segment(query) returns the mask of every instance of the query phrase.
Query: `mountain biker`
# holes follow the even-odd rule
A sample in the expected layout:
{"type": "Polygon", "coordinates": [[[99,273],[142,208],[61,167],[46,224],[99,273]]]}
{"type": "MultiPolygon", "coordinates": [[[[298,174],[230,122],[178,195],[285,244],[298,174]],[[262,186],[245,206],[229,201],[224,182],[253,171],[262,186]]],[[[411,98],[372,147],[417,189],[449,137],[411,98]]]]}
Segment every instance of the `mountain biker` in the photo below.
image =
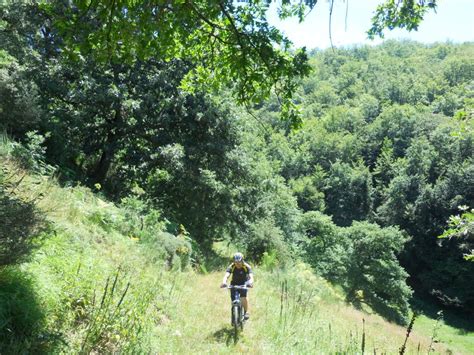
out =
{"type": "MultiPolygon", "coordinates": [[[[232,273],[231,285],[237,285],[242,286],[253,287],[253,272],[249,264],[244,261],[243,253],[238,252],[233,255],[233,262],[229,265],[227,269],[221,285],[221,288],[227,287],[227,280],[232,273]]],[[[236,297],[237,291],[240,295],[245,314],[244,317],[245,319],[249,319],[249,304],[247,296],[247,289],[231,289],[231,298],[233,302],[236,297]]]]}

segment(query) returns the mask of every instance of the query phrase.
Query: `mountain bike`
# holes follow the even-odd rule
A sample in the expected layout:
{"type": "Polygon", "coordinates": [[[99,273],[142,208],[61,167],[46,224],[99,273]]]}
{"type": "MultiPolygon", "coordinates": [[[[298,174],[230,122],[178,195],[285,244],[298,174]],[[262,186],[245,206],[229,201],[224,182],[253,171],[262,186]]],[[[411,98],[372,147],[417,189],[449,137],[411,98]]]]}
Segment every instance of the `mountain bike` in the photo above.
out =
{"type": "MultiPolygon", "coordinates": [[[[231,323],[233,327],[234,331],[234,338],[236,339],[238,335],[239,330],[243,330],[244,325],[245,321],[244,315],[244,311],[239,292],[236,292],[235,298],[232,302],[231,309],[231,323]]],[[[250,288],[246,286],[234,285],[229,285],[225,288],[232,289],[243,290],[247,290],[250,288]]]]}

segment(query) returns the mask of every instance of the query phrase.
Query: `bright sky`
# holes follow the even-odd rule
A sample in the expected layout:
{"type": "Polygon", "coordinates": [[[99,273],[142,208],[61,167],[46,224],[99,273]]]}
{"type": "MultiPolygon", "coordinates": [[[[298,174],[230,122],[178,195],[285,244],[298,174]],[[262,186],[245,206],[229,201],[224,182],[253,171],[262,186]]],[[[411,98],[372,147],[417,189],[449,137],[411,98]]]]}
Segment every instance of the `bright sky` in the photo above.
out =
{"type": "MultiPolygon", "coordinates": [[[[430,11],[421,23],[417,31],[410,32],[403,30],[385,31],[385,39],[409,39],[424,43],[442,42],[449,41],[457,43],[474,42],[474,0],[439,0],[436,14],[430,11]]],[[[334,46],[343,46],[357,44],[377,44],[383,41],[379,39],[372,41],[367,39],[366,31],[370,28],[371,19],[378,4],[384,0],[335,0],[332,19],[332,38],[334,46]],[[348,4],[347,25],[346,29],[346,8],[348,4]]],[[[281,21],[276,17],[275,5],[271,6],[272,12],[269,16],[270,23],[284,32],[297,48],[305,45],[308,49],[317,48],[323,49],[330,47],[329,30],[329,0],[319,0],[312,12],[308,15],[303,23],[299,23],[296,19],[281,21]]]]}

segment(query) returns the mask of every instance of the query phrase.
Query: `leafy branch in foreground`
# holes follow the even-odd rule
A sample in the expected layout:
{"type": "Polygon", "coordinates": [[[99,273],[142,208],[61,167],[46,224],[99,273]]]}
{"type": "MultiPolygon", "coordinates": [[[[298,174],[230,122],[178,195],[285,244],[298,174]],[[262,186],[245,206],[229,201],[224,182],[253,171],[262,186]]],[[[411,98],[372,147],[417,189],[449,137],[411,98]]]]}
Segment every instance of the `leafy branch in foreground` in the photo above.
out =
{"type": "MultiPolygon", "coordinates": [[[[182,87],[187,90],[211,90],[223,87],[231,87],[237,100],[241,103],[260,103],[274,92],[279,97],[282,115],[294,127],[301,126],[301,118],[293,97],[297,79],[307,75],[310,69],[305,48],[294,51],[291,41],[279,30],[270,24],[267,17],[272,0],[243,1],[223,0],[176,1],[158,0],[142,2],[133,0],[107,1],[74,0],[69,2],[58,2],[46,1],[38,5],[44,15],[51,23],[51,28],[43,27],[44,36],[55,31],[65,40],[60,44],[62,52],[79,59],[86,56],[119,63],[156,58],[165,61],[179,59],[193,64],[193,68],[183,81],[182,87]]],[[[405,27],[409,30],[415,30],[428,9],[435,8],[436,0],[398,1],[390,0],[379,6],[368,37],[381,36],[383,28],[405,27]]],[[[307,0],[301,1],[283,0],[277,2],[277,13],[281,19],[296,17],[301,21],[316,6],[317,0],[307,0]]]]}
{"type": "Polygon", "coordinates": [[[369,38],[372,39],[378,36],[384,38],[383,31],[386,27],[390,30],[397,28],[406,28],[408,31],[417,30],[420,23],[427,12],[436,9],[436,0],[388,0],[381,4],[377,7],[375,15],[372,19],[372,26],[367,33],[369,38]]]}
{"type": "MultiPolygon", "coordinates": [[[[280,97],[283,115],[296,127],[299,123],[297,111],[292,97],[296,87],[296,79],[309,73],[306,50],[293,51],[289,40],[277,29],[268,23],[267,16],[270,1],[256,1],[249,3],[230,1],[155,1],[142,2],[130,1],[97,2],[84,0],[75,0],[67,3],[44,2],[38,6],[45,16],[50,19],[51,27],[63,40],[61,48],[65,54],[78,60],[92,56],[99,61],[119,63],[158,58],[166,62],[179,59],[192,64],[192,70],[182,81],[182,88],[189,91],[214,90],[224,87],[232,87],[237,100],[242,103],[260,103],[274,92],[280,97]]],[[[281,17],[298,16],[315,5],[315,1],[304,1],[297,5],[286,2],[281,3],[281,17]]]]}
{"type": "Polygon", "coordinates": [[[460,249],[465,252],[463,255],[465,259],[474,262],[474,208],[469,211],[467,206],[460,206],[459,209],[463,212],[459,215],[451,216],[448,222],[449,228],[440,236],[437,238],[458,238],[462,241],[460,245],[460,249]]]}

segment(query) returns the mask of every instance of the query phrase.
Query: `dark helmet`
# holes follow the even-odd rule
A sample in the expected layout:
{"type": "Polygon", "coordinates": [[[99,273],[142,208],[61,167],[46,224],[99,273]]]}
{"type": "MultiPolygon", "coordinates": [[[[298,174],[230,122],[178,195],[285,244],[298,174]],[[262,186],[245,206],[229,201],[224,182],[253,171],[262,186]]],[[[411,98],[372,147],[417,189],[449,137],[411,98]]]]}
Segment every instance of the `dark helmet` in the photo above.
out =
{"type": "Polygon", "coordinates": [[[243,254],[239,252],[238,252],[234,254],[233,259],[236,262],[242,262],[244,258],[243,254]]]}

